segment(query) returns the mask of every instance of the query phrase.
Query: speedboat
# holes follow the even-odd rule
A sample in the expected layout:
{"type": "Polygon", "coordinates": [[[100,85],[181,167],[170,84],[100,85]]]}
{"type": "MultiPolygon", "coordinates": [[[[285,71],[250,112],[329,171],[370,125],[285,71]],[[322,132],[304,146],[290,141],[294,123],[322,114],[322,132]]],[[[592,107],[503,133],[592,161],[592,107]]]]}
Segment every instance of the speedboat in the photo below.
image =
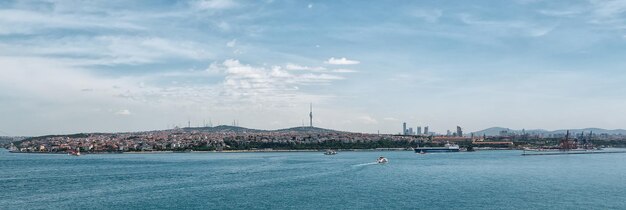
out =
{"type": "Polygon", "coordinates": [[[376,162],[379,164],[383,164],[388,163],[388,159],[382,156],[378,158],[376,162]]]}
{"type": "Polygon", "coordinates": [[[338,153],[336,151],[332,150],[328,150],[323,154],[326,155],[335,155],[338,153]]]}

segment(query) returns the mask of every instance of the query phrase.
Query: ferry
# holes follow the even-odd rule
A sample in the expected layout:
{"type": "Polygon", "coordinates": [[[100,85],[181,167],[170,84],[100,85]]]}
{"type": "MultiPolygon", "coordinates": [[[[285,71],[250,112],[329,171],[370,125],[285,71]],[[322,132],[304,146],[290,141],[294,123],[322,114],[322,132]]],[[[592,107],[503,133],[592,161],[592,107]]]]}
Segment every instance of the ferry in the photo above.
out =
{"type": "Polygon", "coordinates": [[[458,152],[460,151],[460,147],[459,146],[455,144],[451,144],[447,143],[444,147],[419,147],[414,149],[415,152],[420,154],[438,152],[458,152]]]}

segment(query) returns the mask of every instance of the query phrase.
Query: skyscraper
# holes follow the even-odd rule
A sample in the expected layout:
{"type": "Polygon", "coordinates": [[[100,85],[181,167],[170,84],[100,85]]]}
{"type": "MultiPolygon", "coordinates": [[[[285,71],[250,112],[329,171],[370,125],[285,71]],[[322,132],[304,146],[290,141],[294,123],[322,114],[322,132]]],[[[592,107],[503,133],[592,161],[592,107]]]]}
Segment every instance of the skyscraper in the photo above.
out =
{"type": "Polygon", "coordinates": [[[456,131],[457,136],[462,137],[463,135],[462,128],[459,126],[457,126],[457,133],[456,131]]]}
{"type": "Polygon", "coordinates": [[[422,129],[419,125],[416,129],[416,133],[419,135],[422,134],[422,129]]]}
{"type": "Polygon", "coordinates": [[[312,120],[313,117],[312,112],[312,102],[310,105],[310,127],[313,127],[312,120]]]}
{"type": "Polygon", "coordinates": [[[403,135],[407,135],[406,122],[403,122],[403,128],[402,133],[403,135]]]}
{"type": "Polygon", "coordinates": [[[425,126],[424,129],[424,134],[427,135],[429,134],[429,126],[425,126]]]}

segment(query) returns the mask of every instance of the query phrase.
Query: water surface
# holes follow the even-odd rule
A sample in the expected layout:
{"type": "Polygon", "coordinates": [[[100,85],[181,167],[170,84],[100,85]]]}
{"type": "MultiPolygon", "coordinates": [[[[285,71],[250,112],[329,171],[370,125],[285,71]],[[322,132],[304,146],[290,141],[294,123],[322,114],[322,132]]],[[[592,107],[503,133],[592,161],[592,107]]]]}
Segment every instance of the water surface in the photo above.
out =
{"type": "Polygon", "coordinates": [[[218,209],[236,208],[241,209],[318,209],[322,208],[341,209],[521,209],[626,209],[626,154],[605,154],[550,156],[521,156],[519,151],[483,151],[470,153],[433,154],[421,155],[410,152],[342,152],[333,156],[324,156],[321,152],[263,153],[177,153],[155,154],[110,154],[74,156],[47,154],[14,154],[0,149],[0,209],[153,209],[157,208],[218,209]],[[375,159],[381,155],[389,158],[390,162],[385,165],[374,164],[375,159]]]}

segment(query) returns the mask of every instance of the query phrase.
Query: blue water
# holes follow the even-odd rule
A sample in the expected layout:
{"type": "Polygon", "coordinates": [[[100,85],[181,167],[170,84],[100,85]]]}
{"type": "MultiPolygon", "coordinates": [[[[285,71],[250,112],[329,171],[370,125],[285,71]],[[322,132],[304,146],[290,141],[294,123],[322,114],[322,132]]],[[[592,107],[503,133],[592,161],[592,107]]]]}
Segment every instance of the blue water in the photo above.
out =
{"type": "Polygon", "coordinates": [[[197,153],[84,155],[79,157],[47,154],[13,154],[0,149],[0,209],[231,209],[406,209],[626,209],[626,154],[609,154],[550,156],[520,156],[520,151],[483,151],[471,153],[436,154],[419,155],[412,152],[342,152],[334,156],[326,156],[319,152],[273,153],[197,153]],[[387,156],[391,162],[385,165],[372,164],[379,155],[387,156]]]}

